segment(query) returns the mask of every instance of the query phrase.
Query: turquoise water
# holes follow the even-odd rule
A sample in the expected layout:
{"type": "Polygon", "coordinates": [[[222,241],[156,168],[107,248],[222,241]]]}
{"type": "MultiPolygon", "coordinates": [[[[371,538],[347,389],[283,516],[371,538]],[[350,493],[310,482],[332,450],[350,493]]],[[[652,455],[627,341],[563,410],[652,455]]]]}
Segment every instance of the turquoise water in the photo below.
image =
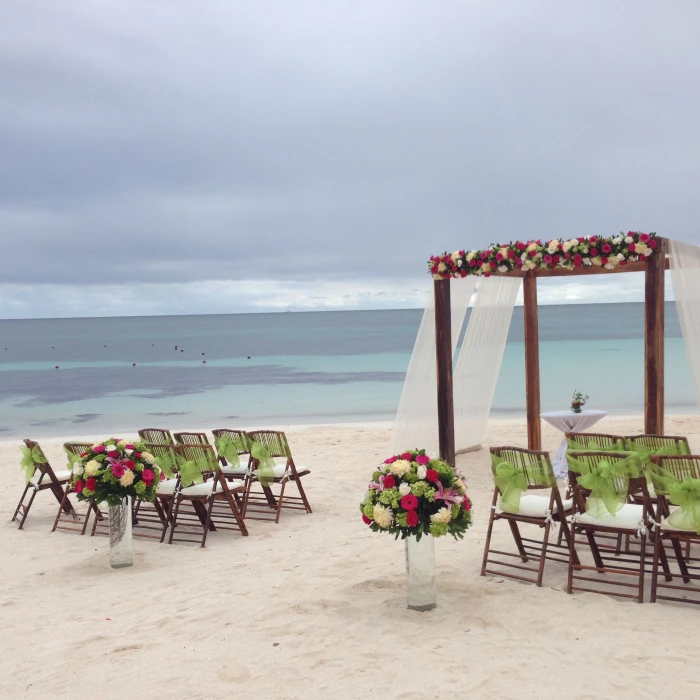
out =
{"type": "MultiPolygon", "coordinates": [[[[142,427],[251,427],[259,425],[387,420],[393,419],[422,312],[417,310],[230,315],[0,321],[0,437],[35,437],[136,429],[142,427]]],[[[543,307],[540,311],[542,410],[566,408],[574,388],[591,395],[590,406],[616,413],[641,413],[643,406],[643,307],[640,303],[543,307]]],[[[491,413],[497,416],[524,416],[524,370],[522,309],[516,308],[491,413]]],[[[666,401],[668,413],[693,413],[697,410],[688,376],[687,363],[673,304],[667,305],[666,354],[666,401]]]]}

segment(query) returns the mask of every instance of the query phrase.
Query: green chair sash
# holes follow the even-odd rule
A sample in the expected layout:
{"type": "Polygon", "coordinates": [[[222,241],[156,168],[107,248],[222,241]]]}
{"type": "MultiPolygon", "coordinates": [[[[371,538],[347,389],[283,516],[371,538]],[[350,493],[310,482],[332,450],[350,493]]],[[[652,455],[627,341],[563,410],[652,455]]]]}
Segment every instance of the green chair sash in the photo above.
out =
{"type": "Polygon", "coordinates": [[[589,465],[586,461],[575,458],[567,452],[566,458],[570,470],[579,474],[577,481],[581,486],[591,492],[586,501],[586,510],[589,515],[597,518],[607,513],[614,516],[625,504],[627,496],[629,478],[642,476],[642,467],[639,455],[634,453],[619,461],[611,461],[604,458],[599,460],[596,465],[589,465]],[[616,488],[615,480],[622,481],[616,488]]]}
{"type": "Polygon", "coordinates": [[[22,454],[22,459],[20,463],[20,468],[25,472],[25,480],[27,485],[35,472],[37,463],[42,464],[46,464],[47,462],[46,458],[40,447],[36,445],[31,449],[24,445],[20,447],[22,454]]]}
{"type": "Polygon", "coordinates": [[[261,485],[267,487],[274,482],[275,477],[274,473],[275,463],[269,452],[265,446],[257,442],[253,442],[250,448],[250,454],[258,463],[256,471],[256,476],[261,485]]]}
{"type": "Polygon", "coordinates": [[[522,467],[517,467],[511,463],[491,453],[492,469],[495,483],[501,493],[499,505],[502,511],[513,514],[518,513],[520,506],[521,494],[528,489],[528,475],[530,482],[545,487],[556,487],[556,481],[548,462],[544,459],[533,464],[528,470],[527,475],[522,467]]]}
{"type": "Polygon", "coordinates": [[[75,453],[71,452],[68,448],[64,447],[64,451],[66,452],[68,460],[66,467],[72,472],[76,463],[80,463],[82,459],[80,455],[75,453]]]}
{"type": "Polygon", "coordinates": [[[163,473],[169,478],[174,478],[175,474],[174,473],[177,468],[177,459],[175,453],[167,452],[162,455],[155,457],[155,462],[163,473]]]}
{"type": "Polygon", "coordinates": [[[672,526],[681,530],[689,531],[693,530],[700,534],[700,479],[688,477],[681,480],[674,474],[661,466],[651,463],[649,467],[650,474],[656,493],[667,496],[672,504],[679,506],[679,509],[675,511],[669,516],[668,521],[672,526]]]}
{"type": "Polygon", "coordinates": [[[585,443],[571,438],[567,438],[567,449],[574,451],[584,452],[589,451],[597,452],[602,451],[609,451],[620,452],[627,451],[624,439],[617,441],[610,446],[601,446],[595,443],[594,439],[589,440],[585,443]]]}
{"type": "Polygon", "coordinates": [[[215,445],[217,452],[220,456],[225,458],[229,465],[236,467],[240,465],[240,459],[239,452],[246,452],[248,448],[247,443],[244,439],[232,439],[226,436],[222,436],[215,439],[215,445]]]}
{"type": "Polygon", "coordinates": [[[689,453],[681,443],[676,443],[663,446],[655,449],[649,448],[644,445],[634,442],[634,440],[626,440],[627,445],[626,450],[632,452],[636,452],[639,456],[642,464],[649,464],[649,460],[651,456],[681,456],[689,453]]]}

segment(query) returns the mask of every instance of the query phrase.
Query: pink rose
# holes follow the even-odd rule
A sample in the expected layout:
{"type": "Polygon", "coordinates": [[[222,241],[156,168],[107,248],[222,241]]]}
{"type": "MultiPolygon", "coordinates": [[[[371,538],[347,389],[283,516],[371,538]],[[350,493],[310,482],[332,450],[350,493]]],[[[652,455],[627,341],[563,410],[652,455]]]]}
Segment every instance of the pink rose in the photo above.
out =
{"type": "Polygon", "coordinates": [[[120,479],[124,475],[125,471],[125,467],[120,463],[117,463],[112,466],[112,473],[115,478],[120,479]]]}
{"type": "Polygon", "coordinates": [[[415,461],[420,465],[426,465],[430,462],[430,458],[426,455],[421,455],[417,456],[415,461]]]}
{"type": "Polygon", "coordinates": [[[144,469],[142,472],[142,479],[149,487],[155,479],[155,473],[150,469],[144,469]]]}
{"type": "Polygon", "coordinates": [[[551,264],[553,259],[551,255],[548,254],[544,256],[544,260],[546,264],[551,264]]]}
{"type": "Polygon", "coordinates": [[[396,461],[397,461],[398,457],[394,456],[390,457],[391,458],[386,459],[384,463],[387,464],[391,464],[396,461]]]}
{"type": "Polygon", "coordinates": [[[612,251],[612,247],[610,244],[606,243],[605,242],[602,246],[602,252],[607,254],[611,252],[612,251]]]}
{"type": "Polygon", "coordinates": [[[657,243],[656,239],[652,239],[648,241],[648,247],[652,249],[654,249],[657,247],[657,243]]]}
{"type": "Polygon", "coordinates": [[[469,266],[471,267],[475,267],[476,265],[476,261],[473,259],[469,261],[469,266]]]}
{"type": "Polygon", "coordinates": [[[404,460],[411,461],[413,460],[413,456],[410,452],[406,452],[401,455],[401,459],[404,460]]]}
{"type": "Polygon", "coordinates": [[[104,446],[100,445],[96,447],[95,447],[93,451],[93,452],[97,453],[101,453],[105,451],[105,450],[104,446]]]}
{"type": "Polygon", "coordinates": [[[581,266],[582,262],[582,257],[580,254],[576,254],[573,259],[574,265],[575,267],[581,266]]]}
{"type": "Polygon", "coordinates": [[[498,261],[502,261],[504,258],[503,254],[499,251],[496,255],[496,260],[498,261]]]}
{"type": "Polygon", "coordinates": [[[640,233],[639,236],[639,241],[643,243],[646,243],[650,241],[650,235],[646,233],[640,233]]]}
{"type": "Polygon", "coordinates": [[[515,251],[511,248],[510,247],[507,251],[507,256],[509,259],[513,259],[515,256],[515,251]]]}
{"type": "Polygon", "coordinates": [[[81,480],[79,480],[75,483],[73,488],[75,492],[79,494],[83,492],[84,486],[84,482],[81,480]]]}
{"type": "Polygon", "coordinates": [[[598,249],[594,247],[593,246],[590,250],[590,253],[591,257],[596,257],[598,254],[598,249]]]}

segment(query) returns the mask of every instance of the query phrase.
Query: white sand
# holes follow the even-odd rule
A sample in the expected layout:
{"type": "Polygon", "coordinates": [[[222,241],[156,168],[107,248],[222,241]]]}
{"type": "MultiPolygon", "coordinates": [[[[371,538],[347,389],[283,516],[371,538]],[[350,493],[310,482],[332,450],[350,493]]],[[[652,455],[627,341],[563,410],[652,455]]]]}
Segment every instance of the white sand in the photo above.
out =
{"type": "MultiPolygon", "coordinates": [[[[437,542],[438,609],[427,614],[406,611],[403,544],[368,530],[360,520],[358,503],[373,466],[386,456],[388,430],[357,427],[326,427],[289,434],[297,461],[314,469],[305,481],[314,514],[284,513],[280,525],[250,521],[250,537],[214,532],[203,551],[196,546],[135,540],[135,567],[121,571],[108,568],[108,540],[50,531],[57,505],[49,493],[40,493],[22,532],[9,519],[23,486],[17,443],[0,445],[0,465],[10,485],[0,528],[0,698],[203,698],[492,698],[496,700],[566,698],[698,698],[697,654],[700,608],[664,603],[640,605],[596,594],[565,594],[565,567],[548,563],[542,589],[506,580],[478,576],[492,486],[486,450],[459,457],[475,507],[475,525],[462,543],[444,537],[437,542]]],[[[486,445],[525,443],[524,422],[492,421],[486,445]]],[[[700,451],[700,417],[668,418],[667,433],[688,435],[693,448],[700,451]]],[[[611,433],[641,432],[642,418],[607,419],[599,426],[611,433]]],[[[42,442],[48,456],[64,466],[58,441],[42,442]]],[[[554,451],[561,435],[545,424],[544,446],[554,451]]]]}

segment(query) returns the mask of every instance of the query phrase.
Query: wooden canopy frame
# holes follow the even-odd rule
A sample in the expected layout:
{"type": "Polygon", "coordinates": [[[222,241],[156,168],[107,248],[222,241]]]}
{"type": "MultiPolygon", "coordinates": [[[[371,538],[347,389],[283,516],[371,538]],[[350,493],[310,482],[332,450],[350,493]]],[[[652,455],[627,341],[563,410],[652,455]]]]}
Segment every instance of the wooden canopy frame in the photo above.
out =
{"type": "MultiPolygon", "coordinates": [[[[525,338],[526,402],[528,448],[537,450],[541,449],[540,386],[537,279],[550,277],[645,272],[645,433],[660,435],[664,434],[664,330],[665,270],[669,268],[666,256],[669,240],[659,237],[657,247],[652,256],[643,261],[634,262],[609,270],[602,267],[578,267],[571,270],[565,268],[518,270],[495,274],[523,277],[524,326],[525,338]]],[[[434,279],[438,423],[440,456],[451,464],[455,463],[451,319],[450,279],[434,279]]]]}

